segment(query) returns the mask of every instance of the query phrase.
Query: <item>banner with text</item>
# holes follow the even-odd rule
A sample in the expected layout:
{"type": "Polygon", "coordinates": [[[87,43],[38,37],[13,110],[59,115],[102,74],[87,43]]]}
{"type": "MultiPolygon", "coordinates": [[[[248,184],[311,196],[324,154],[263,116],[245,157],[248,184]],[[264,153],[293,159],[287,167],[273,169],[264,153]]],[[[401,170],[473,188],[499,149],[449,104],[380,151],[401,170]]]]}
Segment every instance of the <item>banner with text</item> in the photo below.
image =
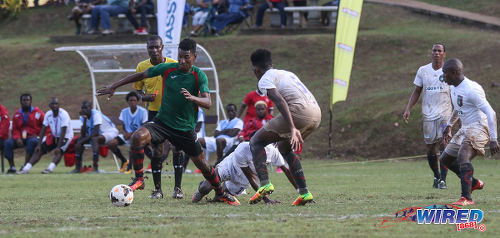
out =
{"type": "Polygon", "coordinates": [[[335,40],[334,71],[333,75],[332,92],[330,106],[332,109],[333,104],[339,101],[343,101],[346,99],[348,90],[350,76],[353,62],[354,52],[358,30],[359,23],[361,15],[363,0],[341,0],[339,6],[338,11],[336,31],[335,40]]]}
{"type": "MultiPolygon", "coordinates": [[[[158,10],[157,12],[158,34],[163,40],[164,45],[170,44],[174,44],[178,45],[180,41],[184,11],[186,0],[157,0],[157,6],[158,10]]],[[[163,51],[163,55],[170,58],[177,59],[177,47],[171,48],[165,47],[163,51]]]]}

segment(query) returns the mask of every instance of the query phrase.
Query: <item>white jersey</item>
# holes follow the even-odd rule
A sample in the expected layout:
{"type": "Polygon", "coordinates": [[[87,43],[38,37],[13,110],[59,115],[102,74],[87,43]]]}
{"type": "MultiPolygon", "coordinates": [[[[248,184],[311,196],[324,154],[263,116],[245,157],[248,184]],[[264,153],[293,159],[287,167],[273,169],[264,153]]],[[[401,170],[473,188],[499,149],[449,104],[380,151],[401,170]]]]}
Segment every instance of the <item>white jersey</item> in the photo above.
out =
{"type": "Polygon", "coordinates": [[[269,69],[261,78],[258,83],[258,87],[259,91],[265,95],[267,95],[267,89],[276,88],[280,94],[284,99],[287,103],[291,111],[293,111],[295,107],[301,108],[306,107],[311,105],[309,104],[317,104],[315,97],[312,94],[294,73],[288,71],[275,69],[269,69]]]}
{"type": "Polygon", "coordinates": [[[489,126],[488,125],[486,114],[479,109],[485,105],[489,104],[486,98],[485,93],[482,87],[476,82],[472,81],[465,77],[463,81],[456,87],[452,86],[451,91],[452,99],[455,110],[457,111],[462,123],[462,127],[464,127],[474,123],[479,123],[485,126],[489,126]]]}
{"type": "Polygon", "coordinates": [[[432,121],[440,118],[447,119],[451,116],[452,110],[450,95],[450,86],[444,82],[442,68],[434,70],[431,63],[430,63],[419,68],[413,83],[417,86],[422,87],[422,112],[424,121],[432,121]]]}
{"type": "MultiPolygon", "coordinates": [[[[230,170],[228,177],[221,176],[221,181],[236,181],[240,184],[247,184],[249,183],[246,177],[240,167],[249,167],[256,175],[256,171],[253,162],[252,152],[251,154],[249,142],[242,142],[237,146],[236,150],[224,159],[218,166],[230,170]]],[[[270,144],[265,147],[266,154],[267,156],[266,163],[270,163],[278,167],[285,166],[286,164],[282,156],[276,147],[270,144]]]]}
{"type": "Polygon", "coordinates": [[[61,108],[59,108],[58,115],[57,117],[54,117],[52,110],[50,110],[46,113],[43,121],[43,125],[46,127],[50,127],[51,132],[54,137],[59,138],[61,137],[61,129],[62,127],[66,127],[66,132],[64,136],[64,138],[70,139],[74,137],[74,134],[73,129],[70,122],[71,120],[69,115],[68,112],[61,108]]]}

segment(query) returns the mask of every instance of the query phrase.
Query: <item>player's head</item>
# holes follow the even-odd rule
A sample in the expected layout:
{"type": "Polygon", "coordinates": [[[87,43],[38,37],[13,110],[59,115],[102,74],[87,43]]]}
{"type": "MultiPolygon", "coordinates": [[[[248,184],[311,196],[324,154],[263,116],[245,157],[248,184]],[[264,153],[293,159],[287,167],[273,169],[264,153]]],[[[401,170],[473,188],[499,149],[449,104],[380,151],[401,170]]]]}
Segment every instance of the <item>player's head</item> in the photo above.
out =
{"type": "Polygon", "coordinates": [[[254,104],[256,109],[256,113],[259,118],[261,119],[265,117],[267,112],[267,105],[265,101],[259,100],[261,101],[258,101],[254,104]]]}
{"type": "Polygon", "coordinates": [[[134,91],[130,91],[126,96],[126,100],[130,108],[134,109],[134,110],[136,109],[139,102],[139,95],[134,91]]]}
{"type": "Polygon", "coordinates": [[[445,57],[446,57],[446,53],[444,44],[440,43],[436,43],[432,45],[431,53],[433,62],[442,63],[445,57]]]}
{"type": "Polygon", "coordinates": [[[88,119],[91,115],[92,110],[92,106],[90,102],[88,101],[83,101],[81,105],[81,110],[79,114],[82,115],[86,115],[88,119]]]}
{"type": "Polygon", "coordinates": [[[458,59],[457,58],[453,58],[453,59],[448,60],[444,63],[443,68],[443,78],[444,80],[447,84],[457,86],[463,79],[464,78],[463,73],[463,66],[462,62],[458,59]]]}
{"type": "Polygon", "coordinates": [[[161,38],[157,35],[153,35],[147,38],[147,48],[148,54],[152,61],[155,62],[162,62],[162,51],[164,46],[161,38]]]}
{"type": "Polygon", "coordinates": [[[31,108],[32,102],[32,95],[29,93],[25,93],[21,95],[20,98],[21,107],[24,109],[29,110],[31,108]]]}
{"type": "Polygon", "coordinates": [[[272,67],[272,63],[271,52],[265,49],[258,49],[252,53],[250,58],[252,63],[254,73],[257,78],[260,79],[265,72],[270,68],[272,67]]]}
{"type": "Polygon", "coordinates": [[[226,107],[226,112],[228,116],[228,117],[230,120],[236,117],[236,114],[237,108],[235,104],[228,104],[226,107]]]}
{"type": "Polygon", "coordinates": [[[183,72],[188,72],[191,68],[195,61],[197,56],[196,52],[197,42],[190,38],[187,38],[182,40],[179,44],[178,55],[179,69],[183,72]]]}
{"type": "Polygon", "coordinates": [[[59,99],[56,97],[52,97],[49,104],[49,108],[51,109],[53,113],[57,115],[59,108],[59,99]]]}

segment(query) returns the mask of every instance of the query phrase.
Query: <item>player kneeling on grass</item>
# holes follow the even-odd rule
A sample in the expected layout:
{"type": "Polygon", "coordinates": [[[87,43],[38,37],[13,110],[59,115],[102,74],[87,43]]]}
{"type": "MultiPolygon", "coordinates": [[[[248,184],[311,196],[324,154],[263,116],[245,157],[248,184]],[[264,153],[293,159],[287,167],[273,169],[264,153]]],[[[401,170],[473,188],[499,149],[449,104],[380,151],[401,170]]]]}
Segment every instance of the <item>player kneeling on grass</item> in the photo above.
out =
{"type": "MultiPolygon", "coordinates": [[[[257,191],[259,187],[251,152],[249,142],[242,142],[237,146],[236,150],[218,164],[215,170],[218,175],[224,183],[224,189],[234,196],[240,195],[243,191],[251,185],[254,190],[257,191]]],[[[280,167],[286,175],[290,182],[296,189],[298,188],[291,174],[286,165],[286,163],[277,148],[270,144],[265,147],[267,157],[266,164],[270,163],[275,166],[280,167]]],[[[209,182],[205,180],[201,182],[198,189],[192,197],[192,202],[198,202],[213,189],[209,182]]],[[[272,203],[279,202],[270,199],[264,195],[263,200],[267,203],[272,203]]],[[[215,198],[214,201],[218,201],[215,198]]]]}
{"type": "Polygon", "coordinates": [[[461,181],[461,189],[462,191],[461,198],[452,205],[462,206],[475,204],[471,197],[471,191],[484,188],[484,183],[480,180],[473,177],[474,171],[471,161],[476,155],[484,155],[484,146],[489,140],[491,154],[499,153],[499,148],[497,140],[497,121],[496,114],[486,99],[485,93],[482,87],[477,83],[465,77],[463,73],[463,65],[461,61],[457,59],[450,59],[443,65],[444,81],[451,86],[451,95],[454,108],[454,111],[443,134],[446,140],[450,139],[448,133],[451,129],[452,125],[460,118],[462,123],[461,127],[448,144],[440,159],[448,168],[458,175],[461,181]]]}
{"type": "Polygon", "coordinates": [[[60,161],[64,153],[68,147],[74,135],[73,130],[70,123],[71,119],[67,111],[59,107],[59,99],[53,96],[49,104],[50,109],[45,115],[39,137],[45,139],[39,140],[34,152],[29,161],[29,162],[24,165],[22,170],[17,173],[20,174],[27,174],[33,166],[40,160],[41,156],[46,154],[54,149],[54,158],[48,167],[48,168],[42,171],[43,174],[47,174],[52,173],[53,170],[60,161]],[[50,128],[52,135],[51,137],[44,137],[48,126],[50,128]]]}
{"type": "Polygon", "coordinates": [[[163,197],[161,189],[161,172],[162,166],[161,159],[164,141],[168,140],[177,148],[182,150],[189,155],[196,166],[215,189],[217,198],[231,205],[240,205],[239,201],[229,194],[223,191],[219,177],[212,166],[205,160],[205,156],[194,130],[197,123],[198,107],[209,109],[211,105],[207,77],[205,73],[193,65],[196,59],[196,42],[189,38],[181,41],[178,50],[179,63],[161,63],[142,72],[130,75],[97,91],[98,95],[113,95],[115,90],[120,86],[155,76],[162,75],[163,92],[161,105],[158,113],[152,122],[146,124],[132,134],[131,155],[136,176],[129,186],[134,190],[144,188],[144,178],[142,165],[144,158],[144,147],[151,144],[153,149],[153,158],[152,163],[153,177],[156,173],[158,178],[155,182],[155,188],[151,197],[163,197]]]}

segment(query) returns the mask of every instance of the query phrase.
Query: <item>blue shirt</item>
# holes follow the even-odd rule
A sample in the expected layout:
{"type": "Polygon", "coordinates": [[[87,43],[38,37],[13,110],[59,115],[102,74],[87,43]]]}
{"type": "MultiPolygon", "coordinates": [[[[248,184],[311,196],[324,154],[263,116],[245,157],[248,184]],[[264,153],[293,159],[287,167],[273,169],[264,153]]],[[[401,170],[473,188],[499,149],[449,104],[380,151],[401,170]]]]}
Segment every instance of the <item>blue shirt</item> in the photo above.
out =
{"type": "Polygon", "coordinates": [[[124,124],[124,128],[127,133],[131,133],[135,131],[141,127],[144,123],[148,121],[148,113],[146,109],[140,106],[137,106],[135,113],[131,113],[130,107],[124,108],[121,112],[119,118],[124,124]]]}
{"type": "MultiPolygon", "coordinates": [[[[105,133],[112,130],[116,130],[114,125],[110,119],[99,111],[92,109],[91,116],[87,119],[86,126],[86,131],[87,135],[93,134],[92,133],[96,125],[100,125],[99,129],[99,134],[105,133]]],[[[81,115],[80,119],[83,125],[84,119],[81,115]]]]}
{"type": "MultiPolygon", "coordinates": [[[[216,131],[222,131],[226,129],[240,129],[240,131],[243,127],[243,121],[239,118],[236,117],[231,120],[224,120],[220,121],[216,129],[216,131]]],[[[233,138],[229,136],[221,134],[215,138],[233,138]]]]}
{"type": "Polygon", "coordinates": [[[249,4],[249,0],[228,0],[229,4],[229,7],[228,12],[233,13],[237,13],[244,14],[240,9],[241,6],[244,6],[249,4]]]}

